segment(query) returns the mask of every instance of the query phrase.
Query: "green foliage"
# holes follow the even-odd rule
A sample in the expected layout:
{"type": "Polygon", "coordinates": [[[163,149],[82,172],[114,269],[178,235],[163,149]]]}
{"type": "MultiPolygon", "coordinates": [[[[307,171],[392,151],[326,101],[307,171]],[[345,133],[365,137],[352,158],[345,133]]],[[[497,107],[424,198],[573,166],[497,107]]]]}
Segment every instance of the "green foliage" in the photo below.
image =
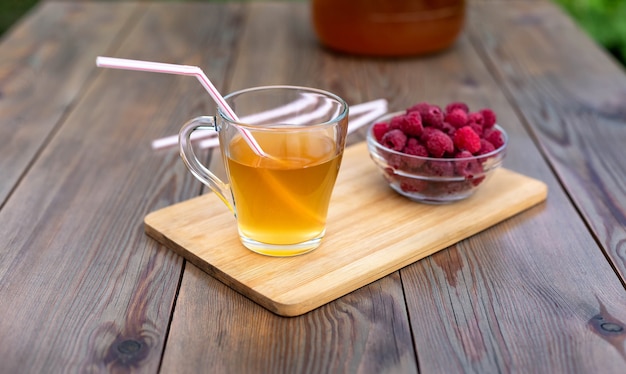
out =
{"type": "Polygon", "coordinates": [[[626,0],[553,0],[562,6],[593,39],[603,46],[623,63],[626,65],[626,0]]]}
{"type": "Polygon", "coordinates": [[[0,36],[18,19],[35,4],[39,1],[37,0],[0,0],[0,36]]]}

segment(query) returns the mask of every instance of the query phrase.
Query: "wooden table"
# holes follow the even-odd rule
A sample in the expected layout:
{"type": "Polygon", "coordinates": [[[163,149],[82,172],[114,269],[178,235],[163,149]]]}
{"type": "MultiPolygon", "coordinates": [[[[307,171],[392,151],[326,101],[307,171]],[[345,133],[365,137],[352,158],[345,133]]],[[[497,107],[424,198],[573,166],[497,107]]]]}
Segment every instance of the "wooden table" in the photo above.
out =
{"type": "MultiPolygon", "coordinates": [[[[305,3],[42,2],[0,41],[0,373],[79,372],[216,372],[319,373],[330,372],[623,373],[626,367],[626,151],[626,74],[553,4],[539,1],[470,1],[466,28],[453,48],[434,56],[400,59],[371,59],[336,54],[318,47],[305,3]],[[99,69],[94,65],[97,54],[202,66],[223,93],[251,86],[271,84],[307,85],[334,91],[352,104],[385,97],[394,111],[419,101],[442,103],[461,100],[473,107],[492,107],[511,136],[506,168],[545,182],[549,188],[548,201],[304,315],[287,319],[273,314],[195,267],[144,233],[143,219],[149,212],[201,195],[202,187],[185,168],[175,149],[152,150],[151,140],[176,133],[184,120],[214,111],[212,102],[194,78],[99,69]]],[[[204,152],[212,168],[220,168],[220,157],[204,152]]],[[[364,140],[362,130],[350,137],[351,145],[364,140]]]]}

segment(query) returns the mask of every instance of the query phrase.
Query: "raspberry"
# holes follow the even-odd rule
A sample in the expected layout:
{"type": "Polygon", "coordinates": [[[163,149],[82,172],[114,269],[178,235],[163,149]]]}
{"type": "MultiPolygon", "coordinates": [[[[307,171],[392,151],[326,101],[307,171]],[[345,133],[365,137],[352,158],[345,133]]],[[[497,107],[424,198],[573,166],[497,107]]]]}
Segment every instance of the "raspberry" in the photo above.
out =
{"type": "Polygon", "coordinates": [[[407,109],[407,113],[417,112],[421,115],[422,123],[424,127],[428,126],[432,126],[437,128],[441,128],[443,121],[443,114],[440,107],[426,103],[426,102],[415,104],[415,105],[407,109]]]}
{"type": "Polygon", "coordinates": [[[474,186],[477,186],[485,180],[486,176],[483,175],[483,176],[476,178],[475,177],[472,181],[472,185],[474,186]]]}
{"type": "Polygon", "coordinates": [[[484,138],[488,141],[497,149],[503,146],[504,144],[504,140],[502,136],[502,134],[499,130],[491,128],[491,129],[484,134],[484,138]]]}
{"type": "MultiPolygon", "coordinates": [[[[405,147],[402,152],[406,154],[415,156],[424,157],[428,157],[428,151],[424,146],[420,144],[418,140],[414,138],[409,138],[405,147]]],[[[420,158],[414,157],[404,157],[401,167],[401,170],[411,172],[415,171],[421,167],[426,160],[420,158]]]]}
{"type": "Polygon", "coordinates": [[[428,152],[426,148],[422,145],[421,145],[417,139],[413,138],[409,138],[403,151],[405,153],[411,155],[419,156],[424,157],[428,157],[428,152]]]}
{"type": "Polygon", "coordinates": [[[388,130],[389,129],[388,124],[384,122],[380,122],[373,125],[372,130],[375,138],[380,144],[382,141],[382,139],[384,135],[388,130]]]}
{"type": "Polygon", "coordinates": [[[452,162],[448,161],[441,161],[437,160],[435,161],[429,161],[429,163],[424,166],[426,173],[430,172],[429,174],[434,176],[438,176],[449,177],[454,175],[454,167],[452,162]]]}
{"type": "Polygon", "coordinates": [[[392,150],[387,148],[383,144],[384,148],[381,150],[380,154],[390,168],[396,169],[400,169],[402,167],[403,163],[404,156],[392,150]]]}
{"type": "Polygon", "coordinates": [[[473,154],[479,151],[481,147],[480,141],[480,137],[476,133],[470,126],[466,126],[459,129],[455,132],[454,139],[454,145],[460,150],[466,150],[473,154]]]}
{"type": "Polygon", "coordinates": [[[419,114],[421,115],[423,124],[425,124],[437,128],[441,128],[443,123],[443,114],[440,108],[435,105],[431,105],[426,112],[419,114]]]}
{"type": "Polygon", "coordinates": [[[474,131],[477,135],[482,136],[484,131],[484,129],[482,125],[475,123],[469,123],[469,125],[474,131]]]}
{"type": "Polygon", "coordinates": [[[465,191],[468,189],[468,185],[467,181],[460,181],[456,182],[449,182],[445,183],[445,186],[442,182],[442,185],[440,189],[440,194],[443,195],[454,195],[465,191]]]}
{"type": "Polygon", "coordinates": [[[392,129],[385,134],[382,139],[381,144],[390,149],[397,151],[401,151],[404,147],[406,143],[407,139],[406,135],[402,131],[398,129],[392,129]]]}
{"type": "Polygon", "coordinates": [[[482,162],[472,155],[487,155],[504,146],[505,138],[503,133],[494,127],[496,123],[496,115],[491,109],[487,108],[471,113],[467,104],[460,102],[452,102],[446,106],[444,111],[438,106],[422,102],[408,108],[404,114],[394,117],[387,123],[378,123],[373,126],[372,134],[389,151],[382,153],[388,165],[384,172],[384,176],[396,191],[403,191],[409,194],[418,192],[422,197],[465,194],[485,180],[482,162]],[[455,181],[449,180],[440,181],[422,180],[406,177],[404,173],[419,173],[425,176],[436,176],[445,178],[462,176],[464,180],[455,181]],[[410,155],[417,157],[406,157],[410,155]]]}
{"type": "Polygon", "coordinates": [[[398,176],[398,180],[400,189],[405,192],[411,193],[420,192],[424,190],[428,187],[428,182],[426,181],[408,177],[398,176]]]}
{"type": "Polygon", "coordinates": [[[461,109],[465,114],[469,113],[469,108],[465,103],[461,102],[453,102],[449,104],[448,104],[445,109],[446,113],[450,113],[454,110],[457,109],[461,109]]]}
{"type": "Polygon", "coordinates": [[[494,151],[495,149],[494,145],[487,140],[485,139],[480,139],[481,147],[477,155],[481,155],[489,153],[494,151]]]}
{"type": "Polygon", "coordinates": [[[460,128],[466,125],[468,118],[467,113],[461,109],[457,108],[446,114],[444,118],[444,121],[450,124],[456,128],[460,128]]]}
{"type": "MultiPolygon", "coordinates": [[[[493,128],[496,119],[495,114],[491,109],[485,108],[475,112],[470,112],[467,104],[460,102],[452,102],[445,107],[445,112],[442,112],[441,107],[425,102],[420,102],[406,109],[405,113],[392,118],[386,123],[376,123],[373,127],[373,136],[388,149],[406,154],[425,157],[442,158],[451,158],[463,151],[476,155],[487,154],[500,147],[504,144],[503,134],[493,128]]],[[[415,168],[419,165],[409,165],[402,161],[401,155],[390,153],[386,158],[390,165],[395,168],[406,167],[415,168]]]]}
{"type": "Polygon", "coordinates": [[[458,152],[453,156],[456,158],[472,158],[473,156],[473,154],[466,150],[462,150],[458,152]]]}
{"type": "Polygon", "coordinates": [[[402,124],[401,130],[408,136],[420,136],[423,131],[423,127],[421,115],[417,112],[410,112],[404,116],[404,121],[402,124]]]}
{"type": "Polygon", "coordinates": [[[423,131],[419,139],[420,140],[422,144],[426,144],[427,141],[432,133],[437,131],[438,129],[433,128],[428,126],[429,127],[424,127],[423,131]]]}
{"type": "Polygon", "coordinates": [[[430,106],[430,104],[426,102],[420,102],[422,103],[418,103],[406,109],[406,112],[407,114],[413,112],[418,112],[421,114],[422,112],[426,112],[430,106]]]}
{"type": "Polygon", "coordinates": [[[490,109],[486,108],[479,111],[482,115],[484,121],[483,122],[483,126],[486,128],[491,128],[496,124],[497,120],[495,113],[490,109]]]}
{"type": "Polygon", "coordinates": [[[403,159],[406,158],[401,155],[396,153],[388,152],[389,153],[385,153],[383,157],[384,157],[387,162],[387,163],[393,170],[402,169],[404,164],[403,159]]]}
{"type": "Polygon", "coordinates": [[[426,137],[425,145],[429,153],[433,157],[438,158],[442,157],[446,153],[452,153],[454,150],[454,144],[451,138],[441,130],[435,129],[426,137]]]}
{"type": "Polygon", "coordinates": [[[405,120],[404,116],[400,115],[398,116],[396,116],[391,119],[388,125],[389,126],[389,130],[398,129],[400,129],[401,130],[404,125],[405,120]]]}
{"type": "Polygon", "coordinates": [[[465,177],[469,179],[473,178],[473,176],[481,174],[483,170],[479,162],[475,159],[470,159],[474,156],[468,151],[464,150],[459,152],[455,155],[455,158],[460,159],[455,162],[455,169],[457,174],[465,177]]]}
{"type": "Polygon", "coordinates": [[[476,123],[482,126],[484,125],[484,120],[483,115],[479,112],[468,113],[468,122],[472,123],[476,123]]]}
{"type": "Polygon", "coordinates": [[[456,131],[457,130],[456,127],[455,127],[450,124],[446,122],[444,122],[442,126],[442,131],[443,131],[447,134],[452,137],[456,131]]]}

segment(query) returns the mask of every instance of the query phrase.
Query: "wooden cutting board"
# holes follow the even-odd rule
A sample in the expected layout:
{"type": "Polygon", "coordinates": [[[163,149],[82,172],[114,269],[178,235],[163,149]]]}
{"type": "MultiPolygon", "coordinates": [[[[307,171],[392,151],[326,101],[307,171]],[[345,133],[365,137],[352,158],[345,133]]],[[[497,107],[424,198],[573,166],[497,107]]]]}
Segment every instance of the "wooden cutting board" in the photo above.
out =
{"type": "Polygon", "coordinates": [[[223,203],[212,192],[153,212],[145,216],[145,229],[148,235],[162,243],[206,272],[274,313],[285,316],[295,316],[305,313],[468,237],[545,200],[547,196],[547,186],[542,182],[502,168],[496,171],[471,198],[448,205],[429,205],[412,202],[392,191],[370,159],[364,142],[346,150],[330,206],[326,237],[316,250],[300,256],[284,258],[267,257],[248,250],[239,242],[235,219],[223,203]]]}

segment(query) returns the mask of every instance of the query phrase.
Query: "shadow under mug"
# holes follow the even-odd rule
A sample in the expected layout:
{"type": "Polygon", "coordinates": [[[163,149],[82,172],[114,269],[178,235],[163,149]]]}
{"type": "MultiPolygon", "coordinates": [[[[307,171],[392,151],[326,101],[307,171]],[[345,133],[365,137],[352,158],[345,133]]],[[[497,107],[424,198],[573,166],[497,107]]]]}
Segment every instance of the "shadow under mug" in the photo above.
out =
{"type": "Polygon", "coordinates": [[[245,89],[223,97],[237,115],[237,121],[218,108],[216,116],[202,116],[189,121],[181,128],[179,136],[180,154],[186,166],[196,178],[214,191],[236,217],[240,239],[244,246],[257,253],[274,256],[291,256],[306,253],[318,247],[325,233],[328,207],[344,152],[348,121],[348,104],[336,95],[319,89],[291,86],[265,86],[245,89]],[[221,153],[228,179],[224,182],[200,162],[194,152],[190,138],[193,132],[202,129],[212,129],[218,132],[221,153]]]}

